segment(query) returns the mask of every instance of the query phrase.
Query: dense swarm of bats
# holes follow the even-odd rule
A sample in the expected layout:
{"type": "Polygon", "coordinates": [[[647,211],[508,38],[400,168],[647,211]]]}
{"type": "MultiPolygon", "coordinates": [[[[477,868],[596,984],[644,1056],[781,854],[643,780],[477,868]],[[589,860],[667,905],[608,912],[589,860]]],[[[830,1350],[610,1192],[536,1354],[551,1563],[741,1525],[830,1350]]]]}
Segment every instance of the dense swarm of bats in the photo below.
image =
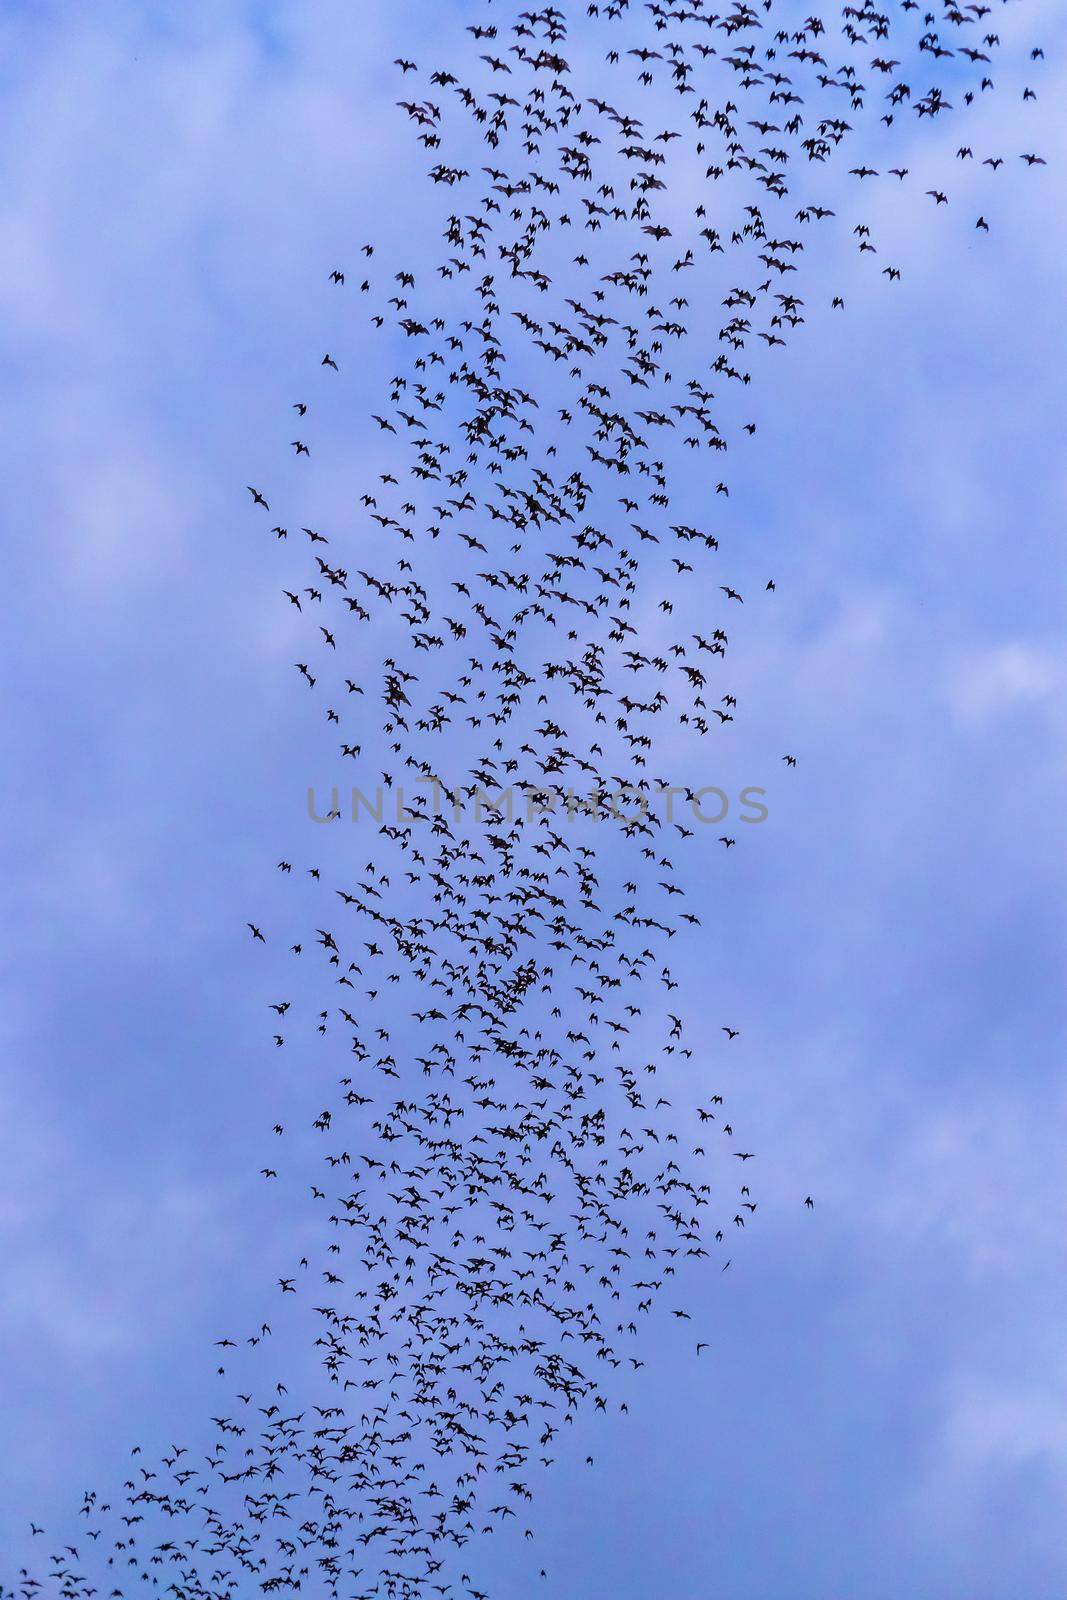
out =
{"type": "MultiPolygon", "coordinates": [[[[348,867],[311,860],[327,835],[310,828],[275,869],[292,889],[298,926],[247,925],[270,970],[273,1045],[329,1065],[330,1097],[309,1120],[322,1157],[309,1174],[281,1121],[261,1175],[293,1186],[317,1212],[305,1253],[281,1274],[263,1322],[218,1339],[219,1378],[229,1396],[199,1436],[151,1461],[135,1446],[125,1485],[88,1493],[68,1533],[31,1528],[33,1555],[5,1594],[230,1600],[259,1594],[485,1600],[476,1578],[480,1537],[508,1525],[533,1538],[532,1492],[559,1453],[585,1458],[590,1412],[623,1409],[652,1315],[687,1321],[697,1273],[723,1271],[758,1215],[757,1161],[715,1085],[715,1064],[739,1030],[686,1034],[671,959],[700,926],[684,855],[706,841],[727,869],[742,826],[707,827],[691,777],[700,751],[728,736],[738,706],[727,675],[729,633],[775,602],[775,581],[727,538],[727,451],[753,447],[752,381],[813,313],[804,273],[823,229],[840,227],[890,286],[901,274],[871,226],[824,203],[862,205],[876,186],[907,184],[906,149],[952,125],[944,159],[1022,171],[1044,164],[1033,150],[982,150],[966,117],[992,88],[999,37],[990,6],[847,5],[827,20],[773,3],[606,4],[521,10],[494,0],[440,69],[400,57],[401,106],[428,164],[427,211],[444,233],[428,282],[372,245],[328,274],[334,292],[355,298],[351,348],[316,353],[297,415],[291,471],[248,491],[285,569],[283,597],[307,630],[298,670],[367,803],[356,832],[344,789],[319,804],[348,867]],[[315,470],[317,427],[371,338],[392,340],[397,374],[366,422],[382,468],[329,528],[303,526],[294,473],[315,470]],[[270,1366],[280,1318],[313,1357],[295,1377],[270,1366]]],[[[950,204],[947,180],[915,198],[922,207],[950,204]]],[[[845,297],[822,294],[819,314],[837,312],[845,297]]]]}

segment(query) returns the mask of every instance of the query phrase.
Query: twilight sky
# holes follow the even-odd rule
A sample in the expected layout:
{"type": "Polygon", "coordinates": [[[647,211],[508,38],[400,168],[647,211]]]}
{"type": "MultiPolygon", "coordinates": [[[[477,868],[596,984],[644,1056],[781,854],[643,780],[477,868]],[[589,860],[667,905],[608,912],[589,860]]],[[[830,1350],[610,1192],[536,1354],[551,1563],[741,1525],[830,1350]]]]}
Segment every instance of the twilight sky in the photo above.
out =
{"type": "MultiPolygon", "coordinates": [[[[695,1365],[688,1336],[662,1326],[625,1417],[583,1432],[537,1504],[538,1553],[582,1600],[1059,1600],[1067,1590],[1067,1293],[1065,802],[1067,798],[1067,473],[1063,454],[1064,6],[1023,2],[995,16],[1011,60],[1045,46],[1036,105],[1006,80],[967,129],[1010,159],[995,177],[952,165],[953,129],[913,157],[909,190],[841,198],[893,240],[903,282],[888,287],[842,239],[825,249],[817,282],[848,301],[844,317],[822,311],[758,381],[759,447],[731,462],[731,517],[778,596],[731,658],[743,716],[723,766],[692,775],[702,783],[765,785],[771,814],[725,874],[708,858],[704,939],[681,964],[692,1024],[743,1032],[717,1071],[760,1141],[764,1221],[729,1274],[700,1290],[713,1349],[695,1365]],[[953,181],[949,208],[922,200],[924,165],[953,181]],[[1020,150],[1042,150],[1047,169],[1019,171],[1020,150]]],[[[0,1354],[7,1394],[0,1485],[0,1580],[16,1567],[30,1520],[64,1526],[86,1485],[122,1477],[131,1442],[164,1443],[215,1406],[211,1340],[238,1315],[256,1316],[300,1225],[257,1175],[270,1122],[305,1112],[316,1091],[269,1041],[262,981],[244,932],[278,856],[311,851],[303,793],[338,779],[321,726],[309,723],[274,547],[247,514],[245,485],[266,477],[313,356],[339,337],[327,274],[385,226],[417,262],[432,262],[390,60],[432,50],[470,9],[458,0],[184,0],[184,4],[7,2],[0,20],[0,271],[6,568],[2,870],[4,921],[0,1151],[0,1354]]],[[[535,1570],[501,1539],[479,1568],[511,1600],[539,1593],[535,1570]]],[[[353,414],[342,495],[379,447],[353,414]]]]}

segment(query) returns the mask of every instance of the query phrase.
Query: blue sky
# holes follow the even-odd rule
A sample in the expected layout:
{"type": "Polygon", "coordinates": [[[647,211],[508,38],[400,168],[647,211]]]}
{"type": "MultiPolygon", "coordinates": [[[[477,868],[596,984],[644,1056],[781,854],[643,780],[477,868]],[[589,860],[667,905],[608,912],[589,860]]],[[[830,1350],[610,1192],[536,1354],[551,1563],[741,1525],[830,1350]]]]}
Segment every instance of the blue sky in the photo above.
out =
{"type": "MultiPolygon", "coordinates": [[[[724,875],[716,858],[693,868],[716,925],[681,964],[693,1024],[744,1030],[715,1071],[760,1137],[766,1219],[728,1275],[701,1291],[713,1350],[695,1367],[687,1340],[661,1326],[626,1419],[587,1424],[537,1503],[538,1557],[586,1600],[829,1600],[1053,1600],[1067,1588],[1067,1362],[1064,1357],[1064,805],[1067,770],[1062,342],[1063,7],[1022,5],[996,17],[1004,40],[1046,47],[1039,101],[1024,109],[1008,84],[978,113],[989,148],[1042,150],[1047,170],[987,177],[951,167],[953,133],[911,155],[913,188],[864,200],[905,273],[890,289],[844,244],[818,267],[820,287],[846,294],[846,316],[821,315],[758,379],[759,448],[731,463],[731,521],[752,573],[774,572],[777,602],[735,646],[732,678],[743,708],[723,785],[766,784],[772,816],[724,875]],[[924,164],[954,182],[947,216],[917,204],[924,164]]],[[[321,728],[309,723],[273,549],[246,514],[244,484],[266,479],[313,353],[343,336],[325,273],[385,227],[419,251],[420,190],[396,179],[412,158],[380,66],[417,37],[427,58],[464,6],[350,6],[212,3],[163,8],[106,1],[92,9],[9,6],[0,25],[0,219],[8,623],[0,647],[5,687],[3,1077],[0,1093],[0,1352],[7,1383],[0,1547],[18,1555],[30,1518],[62,1527],[86,1485],[122,1476],[131,1440],[165,1442],[216,1403],[210,1340],[241,1315],[253,1317],[305,1224],[256,1179],[270,1122],[300,1118],[316,1086],[269,1044],[263,982],[243,929],[280,854],[308,855],[305,786],[332,778],[321,728]]],[[[502,1540],[483,1554],[485,1576],[515,1600],[538,1592],[535,1568],[502,1540]]],[[[340,417],[351,459],[315,492],[348,496],[378,447],[354,414],[340,417]]]]}

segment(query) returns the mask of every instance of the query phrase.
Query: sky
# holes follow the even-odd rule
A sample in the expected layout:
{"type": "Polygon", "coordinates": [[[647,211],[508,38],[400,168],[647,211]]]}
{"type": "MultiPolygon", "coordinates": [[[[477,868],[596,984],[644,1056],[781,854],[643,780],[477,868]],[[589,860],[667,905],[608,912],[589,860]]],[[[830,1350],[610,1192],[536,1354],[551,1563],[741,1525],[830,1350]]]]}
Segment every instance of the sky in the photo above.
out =
{"type": "MultiPolygon", "coordinates": [[[[730,1272],[701,1291],[712,1350],[695,1364],[686,1337],[659,1327],[627,1417],[587,1424],[537,1503],[538,1555],[584,1600],[1058,1600],[1067,1589],[1067,1386],[1065,1265],[1067,644],[1063,423],[1064,11],[1021,3],[996,16],[1003,38],[1046,48],[1035,105],[1006,90],[980,111],[983,148],[1044,152],[1044,172],[951,170],[954,203],[933,213],[910,192],[865,199],[904,271],[889,287],[844,243],[817,269],[848,314],[821,314],[758,379],[759,448],[732,464],[731,513],[754,572],[775,574],[776,598],[732,657],[743,721],[716,783],[766,785],[770,815],[730,867],[697,858],[694,889],[715,914],[680,966],[691,1018],[711,1036],[729,1019],[743,1034],[715,1070],[761,1140],[766,1219],[730,1272]]],[[[310,852],[305,787],[334,779],[321,728],[309,724],[274,550],[247,514],[245,484],[265,477],[313,355],[345,336],[326,275],[381,225],[429,262],[389,62],[416,39],[427,58],[469,8],[425,0],[293,3],[223,0],[172,7],[102,0],[95,7],[8,4],[0,21],[0,350],[5,544],[2,1051],[0,1090],[0,1358],[5,1376],[0,1548],[18,1558],[32,1517],[52,1528],[72,1517],[84,1486],[121,1476],[132,1440],[164,1443],[215,1403],[211,1341],[232,1318],[254,1314],[303,1225],[257,1177],[270,1128],[315,1100],[314,1073],[271,1049],[263,984],[244,931],[278,856],[310,852]]],[[[502,1540],[482,1554],[484,1576],[514,1600],[538,1593],[535,1568],[502,1540]]],[[[342,418],[352,462],[321,496],[347,493],[379,446],[355,412],[342,418]]]]}

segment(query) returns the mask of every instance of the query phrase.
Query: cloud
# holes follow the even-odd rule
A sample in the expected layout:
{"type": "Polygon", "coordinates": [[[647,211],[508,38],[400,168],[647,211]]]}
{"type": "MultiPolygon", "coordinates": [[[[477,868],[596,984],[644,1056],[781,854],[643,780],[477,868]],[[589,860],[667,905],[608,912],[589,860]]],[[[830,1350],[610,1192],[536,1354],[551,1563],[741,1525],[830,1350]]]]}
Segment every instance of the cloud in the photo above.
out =
{"type": "Polygon", "coordinates": [[[1002,644],[970,655],[951,666],[948,688],[949,703],[953,711],[966,722],[987,726],[991,720],[1020,709],[1050,707],[1059,711],[1067,659],[1024,642],[1002,644]]]}

